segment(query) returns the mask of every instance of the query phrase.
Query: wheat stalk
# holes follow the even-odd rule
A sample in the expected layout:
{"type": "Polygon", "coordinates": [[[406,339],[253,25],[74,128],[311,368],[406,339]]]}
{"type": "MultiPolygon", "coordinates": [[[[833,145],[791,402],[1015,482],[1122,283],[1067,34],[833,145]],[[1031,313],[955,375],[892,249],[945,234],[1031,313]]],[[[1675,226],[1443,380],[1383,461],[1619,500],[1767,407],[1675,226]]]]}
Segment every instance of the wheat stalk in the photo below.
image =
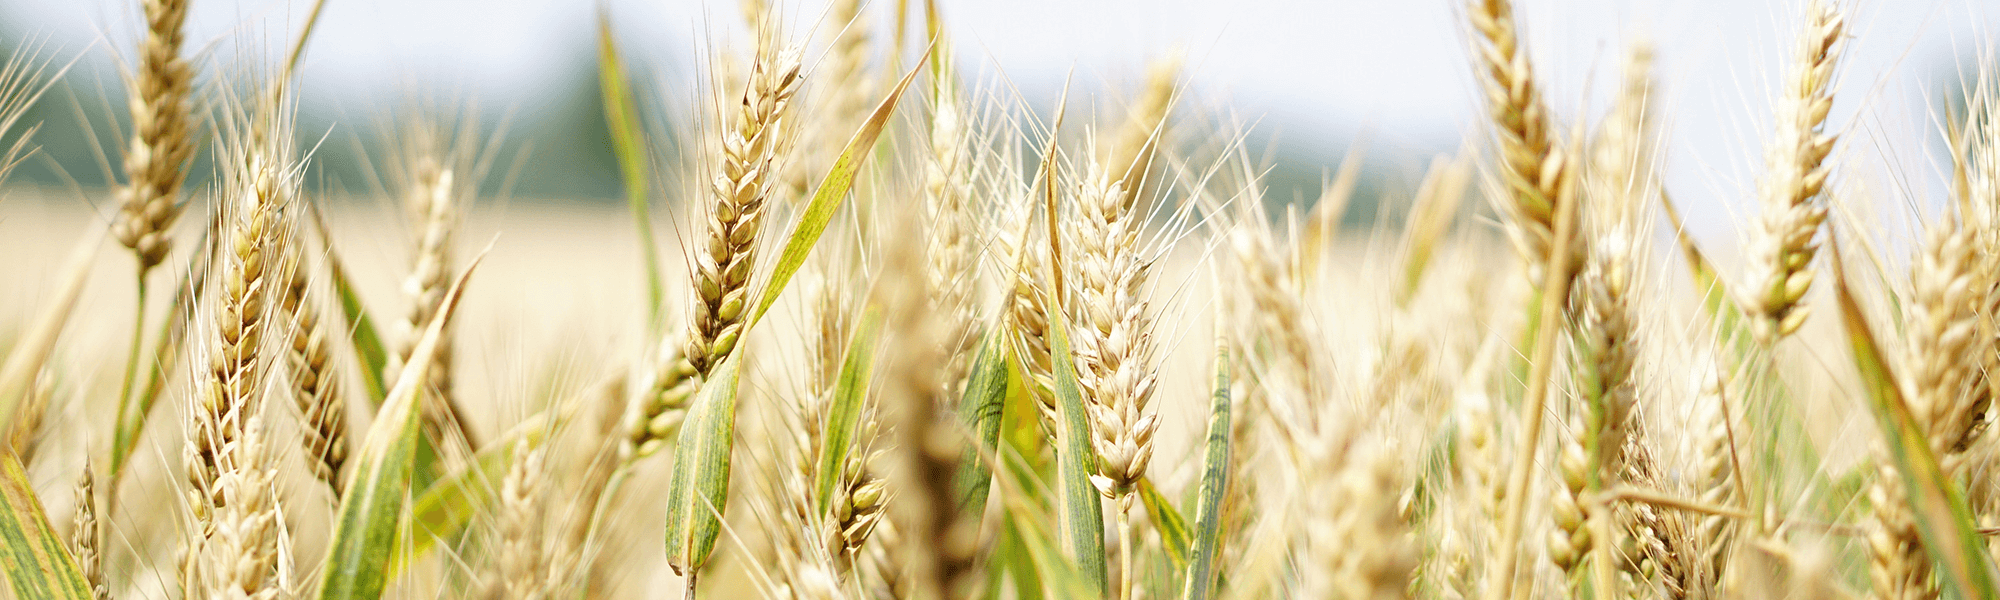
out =
{"type": "Polygon", "coordinates": [[[1765,174],[1758,186],[1761,215],[1752,225],[1747,249],[1750,279],[1743,305],[1752,316],[1757,337],[1768,344],[1795,332],[1808,315],[1802,300],[1813,280],[1810,264],[1818,248],[1817,235],[1828,210],[1822,193],[1830,171],[1825,162],[1838,136],[1822,131],[1832,104],[1833,75],[1844,46],[1846,16],[1828,0],[1816,0],[1809,5],[1806,26],[1797,41],[1794,59],[1788,68],[1782,94],[1774,109],[1776,128],[1765,150],[1765,174]]]}

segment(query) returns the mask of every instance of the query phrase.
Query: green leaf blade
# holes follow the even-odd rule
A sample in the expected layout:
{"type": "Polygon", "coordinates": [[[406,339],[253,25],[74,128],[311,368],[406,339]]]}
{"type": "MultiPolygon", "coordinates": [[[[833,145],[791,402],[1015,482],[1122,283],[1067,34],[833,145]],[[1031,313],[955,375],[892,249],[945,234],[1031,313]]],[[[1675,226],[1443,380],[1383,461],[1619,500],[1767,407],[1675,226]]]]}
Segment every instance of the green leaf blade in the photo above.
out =
{"type": "Polygon", "coordinates": [[[1101,595],[1108,587],[1107,565],[1103,535],[1104,529],[1100,494],[1089,479],[1095,472],[1095,451],[1091,446],[1089,420],[1074,366],[1075,359],[1068,337],[1066,320],[1052,315],[1048,328],[1052,351],[1059,435],[1057,448],[1059,513],[1059,536],[1065,551],[1081,573],[1101,595]]]}
{"type": "Polygon", "coordinates": [[[706,563],[721,532],[723,510],[727,501],[739,377],[742,352],[733,352],[718,366],[709,380],[703,382],[690,408],[676,448],[667,506],[666,547],[669,565],[679,574],[690,575],[706,563]]]}
{"type": "Polygon", "coordinates": [[[828,410],[816,477],[816,510],[825,515],[831,510],[830,502],[848,459],[861,419],[869,383],[872,378],[876,347],[882,323],[881,311],[870,309],[864,316],[860,326],[853,334],[844,352],[845,356],[828,410]]]}
{"type": "Polygon", "coordinates": [[[909,72],[875,109],[845,147],[821,183],[795,225],[782,250],[772,276],[763,289],[758,304],[748,320],[754,325],[774,303],[791,278],[796,274],[826,229],[854,183],[856,173],[865,162],[903,95],[922,68],[924,60],[920,59],[919,64],[909,72]]]}
{"type": "Polygon", "coordinates": [[[664,325],[663,305],[664,287],[657,246],[653,236],[649,199],[649,161],[644,128],[638,116],[634,95],[612,31],[608,9],[601,6],[598,15],[598,68],[606,122],[621,175],[627,203],[639,237],[646,279],[646,296],[650,326],[656,334],[664,325]]]}
{"type": "Polygon", "coordinates": [[[978,512],[987,504],[992,478],[981,455],[993,455],[998,451],[1002,417],[1012,371],[1005,348],[1007,344],[998,327],[985,336],[977,352],[963,392],[959,410],[961,423],[975,435],[978,451],[967,456],[958,473],[959,509],[963,512],[978,512]]]}
{"type": "Polygon", "coordinates": [[[25,600],[91,600],[88,584],[67,548],[51,527],[45,512],[28,481],[18,457],[11,453],[0,453],[0,563],[16,597],[25,600]]]}
{"type": "Polygon", "coordinates": [[[1161,537],[1162,544],[1174,569],[1183,571],[1188,567],[1191,542],[1191,535],[1185,520],[1180,511],[1166,498],[1161,494],[1151,480],[1142,478],[1138,485],[1140,498],[1161,537]]]}
{"type": "Polygon", "coordinates": [[[484,253],[467,267],[447,293],[421,339],[367,432],[346,494],[342,496],[324,565],[318,597],[322,600],[377,600],[382,596],[393,560],[405,501],[411,490],[421,436],[421,386],[427,377],[443,335],[444,326],[451,315],[472,272],[484,253]]]}
{"type": "Polygon", "coordinates": [[[1197,502],[1192,546],[1183,586],[1182,600],[1207,600],[1214,582],[1214,568],[1220,555],[1222,506],[1229,483],[1229,465],[1231,458],[1232,403],[1229,361],[1226,350],[1218,349],[1216,361],[1216,379],[1211,401],[1211,414],[1208,422],[1201,485],[1197,502]]]}

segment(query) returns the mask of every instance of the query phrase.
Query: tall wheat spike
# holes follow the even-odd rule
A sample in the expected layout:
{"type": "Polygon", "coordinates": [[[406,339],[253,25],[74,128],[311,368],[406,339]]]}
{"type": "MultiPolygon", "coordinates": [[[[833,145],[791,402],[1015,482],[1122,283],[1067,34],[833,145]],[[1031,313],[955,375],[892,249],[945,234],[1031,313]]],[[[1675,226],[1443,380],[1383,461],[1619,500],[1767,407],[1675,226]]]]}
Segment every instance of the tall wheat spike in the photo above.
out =
{"type": "MultiPolygon", "coordinates": [[[[472,177],[452,155],[458,150],[443,148],[445,132],[441,127],[420,122],[406,130],[409,157],[404,176],[403,203],[417,232],[411,266],[402,282],[402,291],[410,304],[396,326],[398,344],[390,357],[384,376],[391,381],[397,377],[433,316],[437,314],[454,272],[453,238],[461,220],[458,212],[466,205],[472,183],[460,179],[472,177]]],[[[470,448],[480,447],[453,387],[453,332],[448,323],[423,386],[422,414],[426,436],[441,443],[447,458],[459,455],[457,439],[470,448]]]]}
{"type": "Polygon", "coordinates": [[[753,65],[748,87],[725,117],[723,136],[714,158],[715,172],[706,203],[705,238],[694,247],[693,304],[684,357],[696,373],[704,377],[740,342],[745,312],[753,302],[751,282],[757,260],[756,252],[777,165],[784,154],[781,141],[792,98],[802,81],[799,50],[764,47],[753,65]]]}
{"type": "Polygon", "coordinates": [[[1502,206],[1509,235],[1528,264],[1528,281],[1540,283],[1553,246],[1559,205],[1570,200],[1578,159],[1565,150],[1551,124],[1551,117],[1521,38],[1511,0],[1474,0],[1467,14],[1479,39],[1475,44],[1476,67],[1485,91],[1485,99],[1498,143],[1500,175],[1507,192],[1502,206]]]}
{"type": "Polygon", "coordinates": [[[347,408],[339,389],[339,374],[332,370],[330,345],[334,336],[339,335],[321,315],[321,293],[312,285],[311,273],[297,247],[287,253],[289,279],[281,300],[281,312],[288,324],[289,373],[292,386],[292,397],[302,419],[301,445],[313,474],[338,497],[344,491],[341,470],[347,457],[347,408]]]}
{"type": "Polygon", "coordinates": [[[165,259],[170,249],[169,231],[184,207],[180,200],[181,189],[195,145],[194,121],[190,101],[194,71],[180,54],[189,0],[140,0],[148,29],[140,45],[138,69],[127,77],[128,101],[134,132],[123,161],[128,182],[118,190],[120,209],[113,230],[114,236],[136,255],[141,276],[165,259]]]}
{"type": "Polygon", "coordinates": [[[1752,224],[1747,251],[1750,280],[1742,301],[1759,339],[1769,344],[1798,330],[1808,314],[1802,301],[1814,278],[1810,265],[1818,247],[1818,231],[1828,212],[1823,192],[1830,170],[1825,160],[1832,151],[1838,135],[1823,130],[1832,102],[1834,72],[1843,51],[1846,34],[1846,15],[1830,0],[1814,0],[1807,8],[1806,28],[1801,32],[1774,113],[1777,126],[1765,149],[1765,173],[1758,186],[1760,217],[1752,224]]]}

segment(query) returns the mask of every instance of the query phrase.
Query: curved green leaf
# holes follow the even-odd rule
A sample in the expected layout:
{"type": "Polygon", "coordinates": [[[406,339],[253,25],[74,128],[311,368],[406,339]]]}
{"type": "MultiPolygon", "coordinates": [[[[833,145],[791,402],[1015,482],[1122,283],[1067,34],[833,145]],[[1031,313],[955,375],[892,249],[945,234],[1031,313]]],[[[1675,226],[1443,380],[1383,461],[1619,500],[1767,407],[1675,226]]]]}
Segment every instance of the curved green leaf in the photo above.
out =
{"type": "Polygon", "coordinates": [[[882,322],[881,311],[870,309],[864,314],[861,324],[852,335],[844,354],[844,359],[828,410],[816,478],[816,510],[823,514],[830,510],[830,502],[844,466],[847,462],[861,418],[869,383],[872,378],[875,349],[882,322]]]}
{"type": "Polygon", "coordinates": [[[11,585],[14,597],[24,600],[91,600],[90,587],[67,548],[51,527],[41,504],[27,480],[19,458],[11,453],[0,453],[0,564],[11,585]]]}
{"type": "Polygon", "coordinates": [[[1149,478],[1143,478],[1139,481],[1138,492],[1141,500],[1161,537],[1162,544],[1175,571],[1185,570],[1189,564],[1190,533],[1182,513],[1166,498],[1157,489],[1149,478]]]}
{"type": "Polygon", "coordinates": [[[984,457],[996,452],[1011,372],[1002,328],[994,328],[984,338],[975,356],[960,403],[960,420],[976,437],[978,451],[967,454],[957,476],[961,511],[981,512],[987,502],[991,481],[984,457]]]}
{"type": "Polygon", "coordinates": [[[460,298],[464,286],[485,253],[480,254],[461,274],[442,300],[440,307],[367,431],[347,491],[341,500],[317,596],[322,600],[377,600],[382,596],[396,543],[406,498],[410,492],[421,434],[420,387],[432,365],[445,325],[460,298]]]}
{"type": "Polygon", "coordinates": [[[710,379],[703,382],[689,409],[676,448],[667,504],[666,545],[668,562],[677,574],[690,576],[704,564],[712,552],[722,526],[722,514],[727,500],[738,386],[742,352],[731,352],[716,369],[710,379]]]}
{"type": "Polygon", "coordinates": [[[825,230],[853,184],[855,174],[867,158],[902,96],[930,56],[926,53],[917,66],[905,75],[877,107],[845,147],[825,177],[790,234],[774,268],[773,275],[762,291],[756,310],[751,312],[750,324],[757,322],[774,303],[790,279],[799,270],[825,230]]]}
{"type": "Polygon", "coordinates": [[[1202,480],[1196,507],[1195,527],[1190,559],[1183,586],[1182,600],[1204,600],[1209,597],[1215,578],[1215,564],[1219,560],[1222,504],[1228,487],[1231,446],[1231,426],[1230,364],[1226,350],[1218,348],[1214,389],[1211,400],[1211,414],[1208,421],[1202,480]]]}
{"type": "Polygon", "coordinates": [[[612,32],[608,9],[601,4],[598,13],[598,66],[606,120],[622,177],[627,203],[639,237],[646,278],[647,303],[650,325],[656,333],[664,324],[663,307],[664,289],[656,243],[653,236],[648,197],[649,167],[644,130],[635,108],[636,103],[612,32]]]}

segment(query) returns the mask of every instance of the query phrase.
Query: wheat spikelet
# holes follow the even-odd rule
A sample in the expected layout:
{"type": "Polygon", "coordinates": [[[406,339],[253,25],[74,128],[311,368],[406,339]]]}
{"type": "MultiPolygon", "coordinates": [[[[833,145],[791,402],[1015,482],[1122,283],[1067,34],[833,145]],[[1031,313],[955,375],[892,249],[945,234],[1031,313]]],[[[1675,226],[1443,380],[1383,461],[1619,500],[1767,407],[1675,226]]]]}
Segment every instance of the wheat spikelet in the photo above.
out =
{"type": "MultiPolygon", "coordinates": [[[[432,126],[419,123],[408,130],[410,154],[403,194],[404,205],[418,231],[411,266],[400,287],[408,302],[408,309],[397,324],[398,344],[385,370],[387,380],[395,380],[433,317],[437,314],[455,271],[451,240],[460,220],[458,212],[472,186],[457,179],[468,174],[436,148],[444,133],[432,126]]],[[[423,386],[422,418],[426,436],[441,443],[461,438],[467,448],[479,447],[453,389],[452,330],[448,322],[439,342],[423,386]]],[[[443,448],[457,448],[456,444],[445,443],[443,448]]],[[[444,455],[455,456],[459,451],[453,450],[444,455]]]]}
{"type": "Polygon", "coordinates": [[[266,432],[262,415],[252,415],[241,421],[236,440],[222,449],[218,475],[214,483],[217,496],[222,499],[216,505],[210,534],[204,542],[204,562],[199,569],[205,585],[205,598],[277,599],[285,587],[280,580],[282,532],[279,520],[280,508],[274,482],[276,472],[264,444],[266,432]]]}
{"type": "Polygon", "coordinates": [[[735,348],[741,336],[744,316],[753,301],[750,283],[756,263],[756,250],[775,167],[783,153],[779,146],[791,99],[801,82],[799,53],[795,48],[776,52],[774,56],[761,53],[752,68],[749,85],[729,115],[715,162],[717,169],[708,198],[704,240],[695,247],[693,286],[695,295],[684,357],[695,372],[704,376],[735,348]]]}
{"type": "Polygon", "coordinates": [[[1035,399],[1046,424],[1054,421],[1052,360],[1048,337],[1049,311],[1043,274],[1048,273],[1046,243],[1036,243],[1033,233],[1037,228],[1033,218],[1032,203],[1023,191],[1015,194],[1004,204],[1006,216],[996,238],[1006,262],[1003,268],[1006,283],[1003,325],[1009,334],[1009,340],[1029,379],[1027,387],[1035,399]]]}
{"type": "Polygon", "coordinates": [[[751,497],[759,523],[770,539],[771,553],[763,567],[776,587],[771,597],[797,600],[836,597],[840,588],[842,545],[839,527],[817,509],[819,497],[815,483],[823,430],[813,423],[824,421],[824,413],[814,414],[815,399],[808,395],[798,395],[795,402],[774,404],[765,429],[775,451],[759,456],[760,494],[751,497]]]}
{"type": "Polygon", "coordinates": [[[265,341],[271,292],[287,277],[274,269],[293,236],[294,220],[288,215],[296,195],[297,173],[282,162],[290,149],[285,141],[275,140],[264,148],[234,148],[220,219],[220,245],[210,303],[212,332],[206,359],[206,382],[193,401],[187,468],[197,517],[205,518],[206,506],[223,504],[214,480],[220,472],[220,453],[234,442],[242,420],[260,411],[265,361],[260,355],[265,341]]]}
{"type": "Polygon", "coordinates": [[[685,411],[699,385],[695,369],[685,358],[685,345],[679,341],[683,333],[671,333],[656,346],[657,357],[627,413],[619,448],[619,464],[625,465],[656,452],[676,433],[685,417],[685,411]]]}
{"type": "Polygon", "coordinates": [[[1540,283],[1552,253],[1559,205],[1571,201],[1571,187],[1576,160],[1556,141],[1548,108],[1544,101],[1525,49],[1521,45],[1513,7],[1509,0],[1474,0],[1467,15],[1480,39],[1476,44],[1477,68],[1484,86],[1487,107],[1499,144],[1500,173],[1508,201],[1503,203],[1503,211],[1507,216],[1507,231],[1528,264],[1528,281],[1540,283]]]}
{"type": "Polygon", "coordinates": [[[545,454],[544,448],[523,440],[513,445],[511,466],[502,481],[497,518],[499,536],[494,578],[488,585],[488,597],[521,600],[540,600],[548,597],[551,584],[555,579],[547,569],[549,562],[544,550],[543,529],[544,495],[541,490],[547,476],[543,465],[545,454]]]}
{"type": "Polygon", "coordinates": [[[1914,290],[1906,307],[1905,320],[1908,346],[1904,372],[1909,374],[1910,408],[1926,429],[1931,444],[1948,476],[1959,476],[1964,469],[1963,458],[1989,407],[1980,391],[1986,386],[1982,372],[1989,359],[1979,349],[1981,306],[1986,300],[1981,277],[1991,274],[1992,257],[1979,251],[1975,231],[1955,219],[1933,225],[1926,235],[1920,257],[1912,263],[1911,276],[1914,290]]]}
{"type": "MultiPolygon", "coordinates": [[[[838,574],[847,575],[860,552],[884,517],[883,511],[886,500],[886,483],[868,466],[876,460],[873,448],[879,429],[878,411],[871,406],[864,409],[833,488],[833,496],[827,499],[832,512],[820,526],[822,546],[832,552],[838,574]]],[[[826,415],[845,356],[844,348],[853,328],[851,300],[832,283],[823,280],[814,311],[819,325],[812,345],[814,349],[813,390],[814,405],[807,415],[806,424],[815,458],[827,451],[825,435],[826,415]]],[[[811,467],[802,472],[814,472],[811,467]]]]}
{"type": "MultiPolygon", "coordinates": [[[[1634,434],[1635,382],[1635,357],[1639,346],[1638,311],[1633,287],[1648,230],[1637,218],[1653,187],[1650,169],[1650,49],[1640,44],[1627,60],[1625,86],[1600,130],[1585,177],[1592,231],[1586,236],[1587,253],[1572,294],[1574,368],[1579,404],[1572,426],[1577,435],[1563,442],[1557,465],[1561,486],[1552,502],[1558,533],[1551,543],[1550,558],[1580,585],[1578,563],[1597,545],[1614,541],[1592,538],[1585,522],[1619,518],[1581,502],[1583,496],[1622,482],[1629,471],[1624,451],[1639,442],[1634,434]]],[[[1624,529],[1629,523],[1605,523],[1599,530],[1624,529]]],[[[1609,573],[1609,565],[1598,565],[1599,574],[1609,573]]]]}
{"type": "Polygon", "coordinates": [[[1409,476],[1401,472],[1401,464],[1388,448],[1378,448],[1372,456],[1357,456],[1351,465],[1318,475],[1326,480],[1311,494],[1326,494],[1321,501],[1308,501],[1303,526],[1315,572],[1304,574],[1299,597],[1386,600],[1408,597],[1411,579],[1420,557],[1408,534],[1408,526],[1399,507],[1409,476]]]}
{"type": "Polygon", "coordinates": [[[1558,485],[1550,496],[1550,509],[1555,528],[1550,533],[1548,544],[1548,558],[1575,586],[1582,576],[1581,562],[1598,542],[1586,526],[1590,510],[1582,501],[1591,472],[1590,460],[1580,436],[1584,434],[1583,426],[1573,421],[1571,426],[1579,436],[1566,439],[1560,444],[1556,467],[1558,485]]]}
{"type": "MultiPolygon", "coordinates": [[[[1973,282],[1975,276],[1988,272],[1980,263],[1991,259],[1976,252],[1972,231],[1954,218],[1932,225],[1927,232],[1918,259],[1912,262],[1911,277],[1914,289],[1904,318],[1908,340],[1903,372],[1908,374],[1906,397],[1912,414],[1923,429],[1947,477],[1958,478],[1965,467],[1963,460],[1976,424],[1988,407],[1967,402],[1981,398],[1973,392],[1985,385],[1980,370],[1986,359],[1972,349],[1979,328],[1978,307],[1983,300],[1973,282]]],[[[1930,563],[1894,468],[1885,461],[1869,493],[1872,509],[1868,538],[1874,589],[1879,597],[1896,599],[1935,598],[1940,591],[1930,579],[1930,563]]]]}
{"type": "MultiPolygon", "coordinates": [[[[1709,360],[1698,384],[1699,392],[1695,403],[1697,412],[1692,424],[1695,430],[1696,458],[1694,483],[1695,499],[1714,506],[1732,506],[1741,495],[1734,457],[1727,385],[1718,368],[1709,360]]],[[[1693,551],[1675,554],[1673,558],[1682,564],[1680,569],[1693,573],[1694,589],[1711,589],[1721,581],[1728,553],[1736,535],[1737,526],[1727,516],[1703,515],[1696,518],[1689,537],[1693,551]]]]}
{"type": "Polygon", "coordinates": [[[1757,337],[1769,344],[1796,331],[1808,314],[1801,302],[1812,281],[1811,263],[1818,247],[1817,236],[1828,210],[1822,192],[1830,171],[1825,161],[1837,137],[1822,130],[1831,105],[1833,73],[1844,47],[1846,16],[1827,0],[1816,0],[1809,5],[1806,26],[1797,41],[1796,52],[1786,74],[1783,94],[1775,107],[1776,130],[1766,148],[1765,174],[1757,186],[1762,213],[1752,226],[1747,251],[1750,279],[1743,305],[1752,316],[1757,337]]]}
{"type": "MultiPolygon", "coordinates": [[[[1241,288],[1249,298],[1241,308],[1249,323],[1243,330],[1248,337],[1241,345],[1246,348],[1268,347],[1266,388],[1272,392],[1303,398],[1328,398],[1332,389],[1325,354],[1320,346],[1323,337],[1301,300],[1300,284],[1290,270],[1277,263],[1275,258],[1285,255],[1277,251],[1268,230],[1257,228],[1240,228],[1230,234],[1229,244],[1237,265],[1237,276],[1243,278],[1241,288]]],[[[1265,416],[1291,447],[1301,447],[1300,439],[1320,431],[1320,417],[1316,411],[1300,411],[1290,402],[1281,402],[1263,396],[1264,402],[1253,402],[1249,408],[1269,412],[1265,416]]]]}
{"type": "Polygon", "coordinates": [[[1498,519],[1504,500],[1505,487],[1500,477],[1502,465],[1498,439],[1489,399],[1480,395],[1459,401],[1456,432],[1459,444],[1458,501],[1463,508],[1454,529],[1465,545],[1461,552],[1450,557],[1451,585],[1461,598],[1472,598],[1478,594],[1480,572],[1476,567],[1485,557],[1479,546],[1498,535],[1493,526],[1498,519]]]}
{"type": "Polygon", "coordinates": [[[194,148],[193,118],[189,104],[193,72],[180,53],[189,0],[141,0],[148,31],[141,44],[138,70],[127,77],[128,100],[134,131],[123,161],[129,183],[117,190],[120,206],[112,234],[126,247],[132,249],[138,261],[140,276],[166,259],[171,244],[167,233],[183,208],[178,198],[194,148]]]}
{"type": "Polygon", "coordinates": [[[75,487],[76,510],[73,516],[73,527],[71,532],[70,549],[74,555],[84,580],[88,583],[94,600],[109,600],[110,596],[102,551],[103,534],[98,516],[94,473],[90,463],[87,459],[75,487]]]}
{"type": "Polygon", "coordinates": [[[826,30],[834,34],[825,58],[812,68],[818,81],[837,82],[833,85],[819,86],[811,104],[812,120],[797,125],[800,136],[797,147],[804,160],[794,160],[785,164],[786,199],[802,204],[809,199],[813,177],[820,175],[812,170],[831,163],[866,116],[879,89],[879,80],[869,67],[873,28],[862,0],[835,0],[821,21],[826,30]]]}
{"type": "Polygon", "coordinates": [[[1141,256],[1140,239],[1144,217],[1134,213],[1130,198],[1100,165],[1093,163],[1072,191],[1078,217],[1063,221],[1069,237],[1076,241],[1077,252],[1069,273],[1077,277],[1070,287],[1076,295],[1074,322],[1077,379],[1085,394],[1097,470],[1090,480],[1102,494],[1116,501],[1121,531],[1120,552],[1124,566],[1119,597],[1128,599],[1132,591],[1130,558],[1133,535],[1130,517],[1136,498],[1134,484],[1144,475],[1154,450],[1154,435],[1160,422],[1149,406],[1157,380],[1152,333],[1152,318],[1145,297],[1150,261],[1141,256]]]}
{"type": "Polygon", "coordinates": [[[1151,189],[1158,187],[1145,176],[1153,166],[1156,153],[1166,138],[1169,110],[1175,98],[1176,87],[1182,65],[1182,58],[1176,54],[1158,60],[1149,65],[1145,84],[1139,96],[1129,108],[1104,163],[1122,187],[1127,203],[1134,203],[1154,196],[1151,189]]]}
{"type": "Polygon", "coordinates": [[[294,249],[288,256],[290,276],[282,297],[281,311],[289,325],[289,371],[291,378],[292,396],[302,418],[301,445],[314,476],[328,486],[337,499],[343,492],[341,469],[347,457],[347,431],[346,406],[338,390],[338,375],[332,371],[329,362],[331,338],[337,334],[321,316],[319,292],[311,285],[310,272],[298,250],[294,249]]]}
{"type": "Polygon", "coordinates": [[[1139,248],[1142,220],[1132,213],[1119,184],[1095,165],[1074,190],[1078,218],[1063,221],[1077,248],[1072,288],[1078,296],[1075,325],[1078,380],[1086,393],[1100,469],[1094,481],[1105,495],[1118,498],[1122,511],[1131,509],[1131,485],[1143,475],[1153,449],[1152,437],[1159,421],[1148,409],[1157,375],[1154,371],[1150,308],[1144,298],[1149,267],[1139,248]]]}
{"type": "Polygon", "coordinates": [[[1878,479],[1869,489],[1867,495],[1871,509],[1868,518],[1866,540],[1870,561],[1870,575],[1874,597],[1884,600],[1927,600],[1939,597],[1939,590],[1931,576],[1931,563],[1923,548],[1915,520],[1894,468],[1885,464],[1879,468],[1878,479]]]}
{"type": "MultiPolygon", "coordinates": [[[[898,499],[887,507],[898,536],[912,541],[900,545],[899,564],[908,570],[915,597],[946,599],[965,597],[975,574],[979,537],[978,515],[960,512],[953,483],[967,442],[943,393],[941,358],[949,344],[947,324],[939,322],[922,277],[888,279],[880,290],[890,323],[895,323],[883,366],[883,409],[894,432],[894,444],[888,455],[895,461],[889,482],[898,499]]],[[[910,272],[925,265],[922,246],[906,239],[891,248],[885,266],[887,272],[910,272]]]]}
{"type": "Polygon", "coordinates": [[[973,304],[978,263],[978,249],[972,229],[975,225],[972,213],[971,156],[965,111],[956,81],[938,81],[933,107],[930,137],[931,160],[925,170],[924,204],[930,235],[928,275],[934,304],[948,317],[951,331],[946,336],[951,343],[945,378],[948,393],[955,393],[962,386],[968,364],[968,356],[977,340],[973,331],[978,320],[973,304]]]}

